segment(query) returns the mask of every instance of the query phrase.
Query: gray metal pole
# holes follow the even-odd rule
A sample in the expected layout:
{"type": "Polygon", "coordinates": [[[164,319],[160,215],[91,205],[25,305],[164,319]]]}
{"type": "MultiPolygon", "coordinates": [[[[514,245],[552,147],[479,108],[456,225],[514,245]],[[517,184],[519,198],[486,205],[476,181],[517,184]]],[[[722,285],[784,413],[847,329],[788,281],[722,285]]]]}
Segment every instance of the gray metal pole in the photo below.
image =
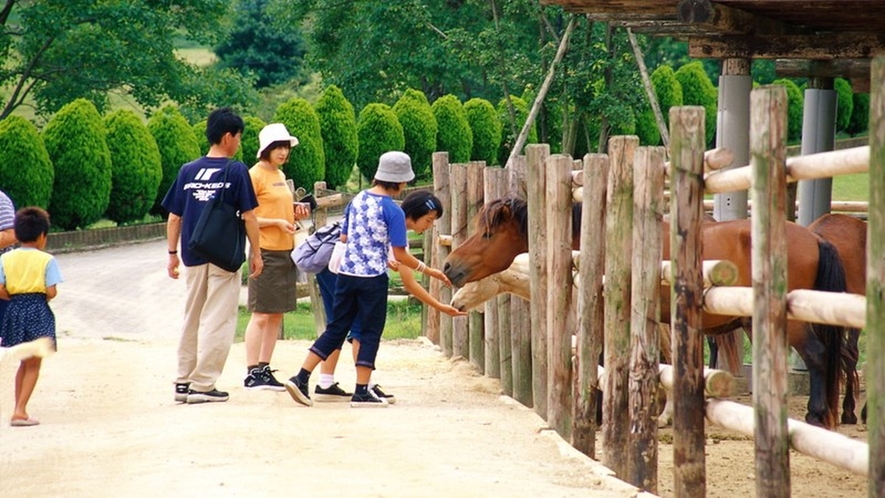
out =
{"type": "MultiPolygon", "coordinates": [[[[750,59],[727,59],[722,61],[721,75],[719,81],[719,92],[717,118],[716,146],[729,148],[734,156],[734,161],[728,168],[743,166],[749,164],[750,95],[752,88],[752,78],[750,74],[750,59]]],[[[714,218],[719,221],[748,218],[748,190],[714,194],[714,218]]],[[[743,351],[745,333],[742,328],[732,333],[739,352],[743,351]]],[[[733,372],[741,371],[742,365],[729,365],[727,358],[720,357],[720,367],[733,372]]]]}
{"type": "MultiPolygon", "coordinates": [[[[805,91],[804,98],[803,121],[801,151],[802,155],[834,150],[835,140],[837,103],[837,94],[833,87],[833,78],[813,78],[805,91]]],[[[832,178],[813,180],[804,180],[799,182],[798,189],[799,214],[797,223],[807,226],[822,215],[830,212],[832,193],[832,178]]]]}
{"type": "MultiPolygon", "coordinates": [[[[750,59],[727,59],[722,62],[722,74],[719,79],[716,147],[728,147],[734,153],[734,162],[728,168],[749,165],[749,129],[750,109],[749,100],[752,87],[752,79],[750,75],[750,59]]],[[[719,221],[747,218],[748,190],[714,195],[714,218],[719,221]]]]}

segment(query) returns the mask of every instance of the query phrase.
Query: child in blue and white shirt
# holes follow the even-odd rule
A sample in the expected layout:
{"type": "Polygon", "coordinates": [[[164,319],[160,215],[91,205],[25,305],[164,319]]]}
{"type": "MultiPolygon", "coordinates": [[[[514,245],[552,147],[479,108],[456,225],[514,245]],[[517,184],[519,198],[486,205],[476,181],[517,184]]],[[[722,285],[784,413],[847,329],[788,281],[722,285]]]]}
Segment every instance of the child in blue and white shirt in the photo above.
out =
{"type": "Polygon", "coordinates": [[[336,350],[341,348],[354,319],[358,317],[362,326],[360,348],[356,362],[357,382],[351,402],[352,407],[384,407],[388,404],[370,393],[368,386],[386,319],[388,288],[388,255],[392,252],[396,262],[448,283],[448,279],[440,270],[427,267],[408,252],[407,245],[405,215],[391,198],[401,193],[414,176],[409,155],[394,150],[379,157],[379,165],[371,188],[361,192],[352,200],[345,214],[341,239],[347,244],[338,273],[332,317],[324,333],[314,342],[298,374],[285,383],[286,388],[295,401],[308,406],[313,405],[308,393],[309,378],[314,368],[336,350]]]}

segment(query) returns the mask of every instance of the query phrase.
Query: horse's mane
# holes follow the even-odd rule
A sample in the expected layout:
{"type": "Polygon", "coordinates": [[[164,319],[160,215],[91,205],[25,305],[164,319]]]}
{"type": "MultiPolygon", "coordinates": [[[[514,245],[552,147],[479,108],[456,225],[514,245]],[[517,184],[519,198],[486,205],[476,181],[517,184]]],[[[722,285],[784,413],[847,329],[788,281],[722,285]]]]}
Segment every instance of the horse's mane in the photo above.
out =
{"type": "Polygon", "coordinates": [[[517,196],[506,196],[495,200],[484,205],[477,215],[476,228],[479,233],[487,233],[514,219],[517,224],[521,236],[527,236],[527,204],[525,200],[517,196]]]}
{"type": "MultiPolygon", "coordinates": [[[[528,216],[527,201],[517,196],[507,196],[494,200],[484,205],[477,215],[476,228],[479,233],[487,233],[512,220],[516,222],[521,236],[527,237],[527,220],[528,216]]],[[[580,238],[580,231],[582,208],[581,203],[574,203],[572,213],[572,235],[576,238],[580,238]]]]}

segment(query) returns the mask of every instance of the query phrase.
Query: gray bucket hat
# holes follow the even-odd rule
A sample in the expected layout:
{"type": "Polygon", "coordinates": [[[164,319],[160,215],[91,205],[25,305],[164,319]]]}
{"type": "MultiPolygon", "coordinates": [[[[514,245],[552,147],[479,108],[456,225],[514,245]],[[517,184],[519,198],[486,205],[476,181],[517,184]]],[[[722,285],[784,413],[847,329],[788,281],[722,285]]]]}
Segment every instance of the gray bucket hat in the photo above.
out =
{"type": "Polygon", "coordinates": [[[390,151],[381,155],[379,159],[379,165],[374,177],[376,180],[394,183],[403,183],[413,180],[415,176],[412,170],[410,157],[406,153],[398,151],[390,151]]]}

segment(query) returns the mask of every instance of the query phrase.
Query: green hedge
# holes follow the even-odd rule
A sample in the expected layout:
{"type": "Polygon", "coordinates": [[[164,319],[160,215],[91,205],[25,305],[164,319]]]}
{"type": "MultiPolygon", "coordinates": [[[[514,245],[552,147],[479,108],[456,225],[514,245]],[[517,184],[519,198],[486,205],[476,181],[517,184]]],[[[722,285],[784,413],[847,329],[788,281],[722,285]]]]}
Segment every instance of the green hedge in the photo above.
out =
{"type": "Polygon", "coordinates": [[[290,134],[298,138],[300,144],[292,149],[288,160],[283,169],[287,177],[294,180],[296,187],[303,187],[308,191],[312,191],[314,183],[323,180],[325,176],[325,154],[318,116],[308,101],[302,98],[295,97],[277,107],[273,122],[280,122],[285,125],[290,134]]]}
{"type": "Polygon", "coordinates": [[[337,189],[345,185],[352,172],[357,159],[359,146],[355,113],[353,106],[345,97],[340,88],[335,85],[331,85],[325,89],[315,106],[315,110],[319,120],[325,156],[325,180],[329,189],[337,189]]]}
{"type": "Polygon", "coordinates": [[[499,163],[497,156],[502,137],[502,125],[492,104],[484,99],[474,98],[469,100],[463,105],[473,137],[473,147],[471,153],[471,160],[485,161],[487,165],[494,165],[499,163]]]}
{"type": "Polygon", "coordinates": [[[417,178],[429,178],[431,171],[432,155],[437,146],[438,124],[432,109],[424,93],[414,89],[408,89],[392,108],[403,128],[405,144],[404,151],[412,158],[412,166],[417,178]]]}
{"type": "Polygon", "coordinates": [[[181,166],[202,156],[199,144],[192,128],[176,106],[167,105],[149,118],[147,126],[159,149],[162,167],[162,176],[151,213],[164,214],[165,210],[161,206],[162,201],[175,179],[181,166]]]}
{"type": "Polygon", "coordinates": [[[125,223],[143,219],[153,205],[162,176],[162,167],[159,149],[156,142],[144,123],[133,111],[120,109],[107,116],[104,121],[107,132],[107,142],[110,153],[112,168],[112,185],[109,203],[105,216],[118,223],[125,223]]]}
{"type": "Polygon", "coordinates": [[[63,107],[49,121],[43,131],[43,137],[55,174],[49,210],[53,224],[67,230],[86,227],[102,218],[108,206],[111,189],[111,160],[102,119],[94,105],[86,99],[77,99],[63,107]]]}
{"type": "Polygon", "coordinates": [[[448,151],[450,163],[464,163],[469,161],[473,145],[472,133],[463,106],[455,95],[446,95],[436,100],[431,106],[438,125],[437,144],[437,151],[448,151]]]}
{"type": "Polygon", "coordinates": [[[374,178],[380,156],[386,152],[394,150],[400,151],[404,149],[405,141],[403,129],[391,107],[380,103],[374,103],[366,106],[360,113],[357,123],[358,140],[360,145],[357,161],[358,168],[363,177],[370,180],[374,178]]]}
{"type": "Polygon", "coordinates": [[[683,105],[683,95],[681,85],[676,77],[672,67],[668,65],[662,65],[655,69],[651,76],[652,84],[665,122],[669,127],[669,109],[674,106],[679,106],[683,105]]]}
{"type": "Polygon", "coordinates": [[[51,199],[54,176],[54,169],[43,140],[35,126],[23,117],[12,115],[0,121],[0,186],[12,200],[16,208],[31,206],[48,207],[51,199]]]}

